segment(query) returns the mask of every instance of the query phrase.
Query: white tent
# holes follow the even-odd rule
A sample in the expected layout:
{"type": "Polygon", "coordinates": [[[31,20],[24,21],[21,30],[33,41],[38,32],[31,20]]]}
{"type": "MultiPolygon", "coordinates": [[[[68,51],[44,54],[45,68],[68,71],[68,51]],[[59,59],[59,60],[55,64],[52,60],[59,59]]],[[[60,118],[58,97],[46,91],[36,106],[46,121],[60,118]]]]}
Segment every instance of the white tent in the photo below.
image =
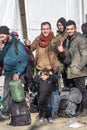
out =
{"type": "MultiPolygon", "coordinates": [[[[86,18],[87,10],[86,6],[87,4],[87,0],[24,0],[25,5],[25,10],[27,27],[28,37],[29,37],[31,41],[39,34],[40,30],[40,26],[41,22],[48,21],[51,23],[53,31],[56,33],[56,24],[57,20],[61,17],[63,17],[67,20],[71,19],[75,21],[77,25],[77,30],[80,31],[81,31],[81,24],[84,22],[86,22],[86,18]]],[[[24,38],[21,36],[23,35],[22,26],[21,15],[19,7],[19,1],[21,0],[0,0],[0,25],[7,25],[11,30],[12,31],[18,31],[20,38],[24,38]]]]}
{"type": "Polygon", "coordinates": [[[10,28],[10,32],[13,31],[17,31],[20,35],[21,39],[23,39],[22,28],[21,22],[21,18],[19,6],[19,0],[0,0],[0,26],[3,25],[5,25],[9,27],[10,28]]]}
{"type": "Polygon", "coordinates": [[[25,5],[26,13],[27,25],[28,35],[32,40],[39,32],[41,22],[45,21],[49,21],[52,25],[52,28],[55,33],[56,31],[56,23],[59,18],[62,17],[66,18],[66,20],[72,19],[73,20],[76,22],[78,31],[81,31],[81,25],[84,21],[85,20],[83,15],[85,14],[83,13],[87,13],[87,7],[86,9],[87,1],[87,0],[58,0],[25,0],[25,5]],[[85,9],[84,11],[84,7],[85,5],[85,9]]]}

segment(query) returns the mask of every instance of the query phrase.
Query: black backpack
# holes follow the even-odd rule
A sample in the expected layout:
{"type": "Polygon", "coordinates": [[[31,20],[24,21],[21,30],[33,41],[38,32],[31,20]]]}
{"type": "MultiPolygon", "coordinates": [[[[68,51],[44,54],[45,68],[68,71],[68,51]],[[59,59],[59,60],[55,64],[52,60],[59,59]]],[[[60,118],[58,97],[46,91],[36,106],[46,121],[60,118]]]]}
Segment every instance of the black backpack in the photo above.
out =
{"type": "Polygon", "coordinates": [[[20,103],[19,103],[12,101],[11,112],[11,120],[10,125],[15,126],[19,126],[30,125],[31,124],[31,120],[30,113],[27,106],[26,107],[26,102],[24,101],[20,103]]]}

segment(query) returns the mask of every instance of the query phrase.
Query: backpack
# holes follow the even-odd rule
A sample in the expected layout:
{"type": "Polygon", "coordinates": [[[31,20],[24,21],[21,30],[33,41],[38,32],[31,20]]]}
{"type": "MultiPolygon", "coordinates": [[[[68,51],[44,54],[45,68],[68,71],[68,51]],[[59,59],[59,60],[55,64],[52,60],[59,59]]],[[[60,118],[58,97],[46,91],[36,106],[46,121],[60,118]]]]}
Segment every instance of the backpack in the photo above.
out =
{"type": "Polygon", "coordinates": [[[20,103],[19,103],[12,101],[11,112],[11,120],[10,125],[15,126],[19,126],[30,125],[31,124],[31,120],[30,113],[27,106],[26,107],[26,102],[24,101],[20,103]]]}
{"type": "Polygon", "coordinates": [[[67,91],[67,89],[61,92],[60,97],[59,110],[58,115],[61,117],[71,117],[75,116],[78,108],[79,104],[81,104],[82,98],[82,94],[78,88],[72,87],[74,88],[69,88],[67,91]]]}

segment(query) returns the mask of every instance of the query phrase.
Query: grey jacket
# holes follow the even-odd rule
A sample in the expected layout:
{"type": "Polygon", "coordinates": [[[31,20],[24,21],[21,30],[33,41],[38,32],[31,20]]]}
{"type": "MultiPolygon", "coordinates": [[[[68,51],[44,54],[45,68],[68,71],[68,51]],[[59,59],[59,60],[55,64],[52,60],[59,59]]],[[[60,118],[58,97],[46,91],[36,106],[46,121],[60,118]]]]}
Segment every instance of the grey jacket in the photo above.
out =
{"type": "Polygon", "coordinates": [[[71,56],[71,62],[67,67],[67,78],[70,79],[80,77],[87,76],[87,70],[86,66],[87,62],[87,39],[83,37],[83,35],[77,32],[76,32],[74,36],[69,40],[67,38],[67,45],[69,52],[71,56]]]}

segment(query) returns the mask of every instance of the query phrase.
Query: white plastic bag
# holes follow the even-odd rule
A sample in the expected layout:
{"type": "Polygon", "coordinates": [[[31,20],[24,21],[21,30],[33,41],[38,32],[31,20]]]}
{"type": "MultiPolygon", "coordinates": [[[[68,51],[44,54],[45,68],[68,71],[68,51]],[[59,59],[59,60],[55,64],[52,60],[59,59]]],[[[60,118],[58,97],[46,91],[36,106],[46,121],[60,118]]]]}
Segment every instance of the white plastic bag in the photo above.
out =
{"type": "Polygon", "coordinates": [[[3,95],[4,87],[5,76],[1,75],[3,76],[0,76],[0,101],[4,100],[3,99],[3,95]]]}

